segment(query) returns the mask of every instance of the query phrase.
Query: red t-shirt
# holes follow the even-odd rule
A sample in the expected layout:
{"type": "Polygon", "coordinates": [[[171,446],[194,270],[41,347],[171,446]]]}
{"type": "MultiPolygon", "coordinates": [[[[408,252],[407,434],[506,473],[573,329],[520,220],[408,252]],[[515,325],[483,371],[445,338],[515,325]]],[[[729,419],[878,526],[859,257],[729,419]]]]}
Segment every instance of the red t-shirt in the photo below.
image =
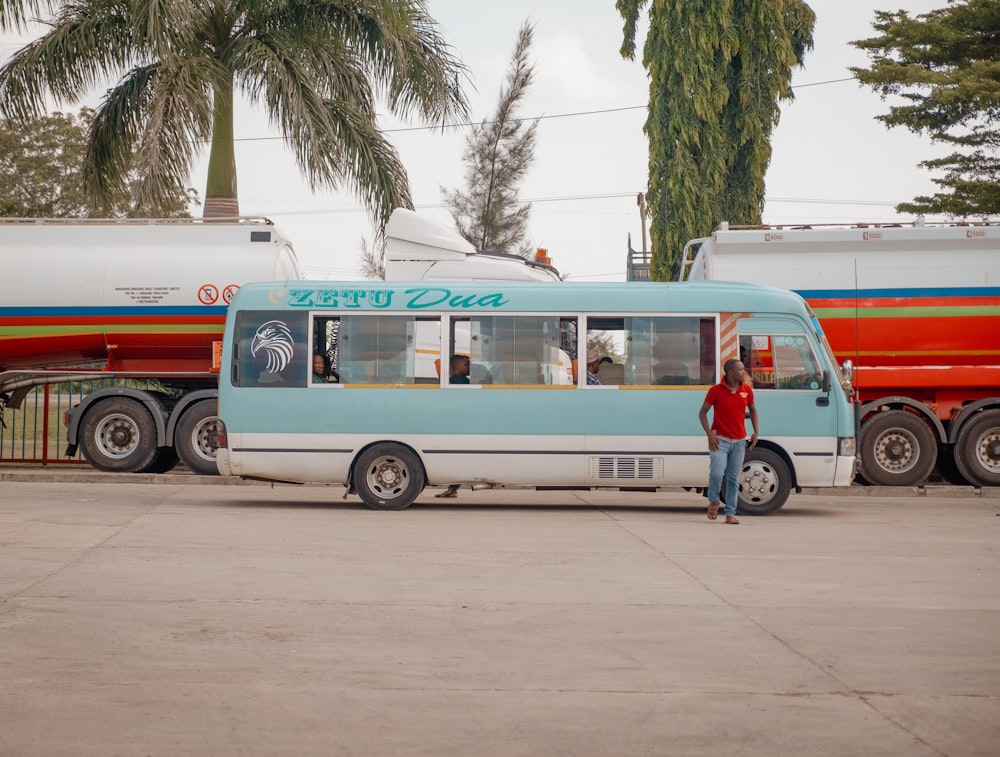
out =
{"type": "Polygon", "coordinates": [[[746,438],[746,429],[745,420],[747,407],[754,405],[754,397],[752,387],[745,381],[734,392],[724,381],[711,387],[707,393],[705,402],[714,408],[711,428],[719,436],[737,440],[746,438]]]}

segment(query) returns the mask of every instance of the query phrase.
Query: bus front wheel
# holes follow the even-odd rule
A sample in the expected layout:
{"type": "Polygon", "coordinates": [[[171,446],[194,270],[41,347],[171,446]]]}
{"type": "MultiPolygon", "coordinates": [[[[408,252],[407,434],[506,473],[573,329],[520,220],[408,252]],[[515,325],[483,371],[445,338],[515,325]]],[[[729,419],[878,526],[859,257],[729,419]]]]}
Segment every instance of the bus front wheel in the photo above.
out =
{"type": "Polygon", "coordinates": [[[775,512],[785,504],[791,492],[791,472],[785,460],[778,454],[766,448],[756,448],[747,450],[739,479],[738,513],[749,515],[766,515],[775,512]]]}
{"type": "Polygon", "coordinates": [[[411,450],[401,444],[387,443],[375,445],[362,453],[355,462],[352,473],[353,488],[367,507],[379,510],[401,510],[410,506],[424,489],[425,479],[423,468],[419,459],[411,450]]]}

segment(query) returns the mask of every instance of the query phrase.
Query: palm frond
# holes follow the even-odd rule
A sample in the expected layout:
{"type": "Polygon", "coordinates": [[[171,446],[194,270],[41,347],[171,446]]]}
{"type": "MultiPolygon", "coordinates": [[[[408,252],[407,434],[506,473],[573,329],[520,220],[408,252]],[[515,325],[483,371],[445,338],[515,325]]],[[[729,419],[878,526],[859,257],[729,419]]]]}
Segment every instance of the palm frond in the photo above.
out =
{"type": "Polygon", "coordinates": [[[144,112],[148,109],[156,65],[135,68],[116,88],[108,91],[95,112],[89,136],[84,171],[84,178],[88,191],[97,202],[105,202],[117,193],[124,191],[127,175],[131,167],[132,156],[140,133],[144,112]]]}
{"type": "Polygon", "coordinates": [[[0,106],[6,116],[20,120],[36,117],[44,110],[45,95],[50,93],[61,103],[75,103],[88,91],[124,69],[142,53],[142,47],[135,38],[125,4],[120,0],[64,4],[50,32],[16,52],[0,69],[0,106]]]}
{"type": "Polygon", "coordinates": [[[217,62],[207,58],[172,58],[158,67],[145,117],[134,166],[140,178],[138,200],[145,204],[157,204],[165,193],[171,193],[184,183],[191,172],[194,159],[212,131],[212,82],[225,74],[217,62]]]}

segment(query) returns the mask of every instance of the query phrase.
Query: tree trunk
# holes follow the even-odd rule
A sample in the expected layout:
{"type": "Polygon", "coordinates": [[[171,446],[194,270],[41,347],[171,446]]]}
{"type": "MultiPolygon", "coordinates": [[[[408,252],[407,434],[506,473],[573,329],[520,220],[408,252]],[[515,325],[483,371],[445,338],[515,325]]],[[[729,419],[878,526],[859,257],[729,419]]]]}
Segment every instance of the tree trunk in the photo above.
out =
{"type": "Polygon", "coordinates": [[[226,86],[216,86],[214,94],[213,129],[211,150],[209,160],[203,217],[208,218],[237,217],[239,213],[233,128],[233,89],[231,76],[226,86]]]}

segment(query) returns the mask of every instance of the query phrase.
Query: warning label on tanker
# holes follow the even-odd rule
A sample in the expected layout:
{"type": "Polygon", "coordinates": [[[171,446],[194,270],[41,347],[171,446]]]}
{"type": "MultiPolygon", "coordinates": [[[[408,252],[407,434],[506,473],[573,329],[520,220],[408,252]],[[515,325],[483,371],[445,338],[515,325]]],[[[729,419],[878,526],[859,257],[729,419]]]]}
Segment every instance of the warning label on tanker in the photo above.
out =
{"type": "Polygon", "coordinates": [[[226,304],[231,303],[233,297],[238,290],[240,286],[234,284],[230,284],[223,289],[222,296],[226,304]]]}
{"type": "Polygon", "coordinates": [[[203,284],[198,291],[198,299],[202,304],[209,305],[216,303],[219,297],[219,291],[217,287],[211,284],[203,284]]]}
{"type": "Polygon", "coordinates": [[[134,302],[138,304],[159,304],[172,293],[179,291],[180,287],[175,286],[171,287],[154,287],[116,287],[114,292],[118,292],[128,297],[134,302]]]}

